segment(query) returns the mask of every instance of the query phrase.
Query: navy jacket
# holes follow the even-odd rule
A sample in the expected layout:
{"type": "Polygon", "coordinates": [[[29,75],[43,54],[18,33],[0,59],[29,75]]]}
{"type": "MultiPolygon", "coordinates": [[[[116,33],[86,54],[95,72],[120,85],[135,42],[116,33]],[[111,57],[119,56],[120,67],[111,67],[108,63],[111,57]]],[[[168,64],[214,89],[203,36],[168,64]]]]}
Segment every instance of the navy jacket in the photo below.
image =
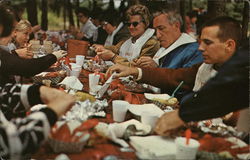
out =
{"type": "Polygon", "coordinates": [[[239,110],[243,108],[249,107],[249,51],[248,46],[247,48],[240,50],[228,61],[218,70],[218,74],[213,78],[197,92],[188,95],[182,99],[179,115],[185,122],[193,121],[197,121],[219,117],[231,112],[239,110]]]}

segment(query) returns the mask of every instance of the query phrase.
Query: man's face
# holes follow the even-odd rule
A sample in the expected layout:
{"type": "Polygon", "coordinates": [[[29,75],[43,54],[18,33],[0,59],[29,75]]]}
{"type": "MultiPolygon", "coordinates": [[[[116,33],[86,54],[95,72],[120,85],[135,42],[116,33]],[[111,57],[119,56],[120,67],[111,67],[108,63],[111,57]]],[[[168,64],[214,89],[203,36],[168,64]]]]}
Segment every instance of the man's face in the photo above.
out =
{"type": "Polygon", "coordinates": [[[167,15],[165,14],[160,14],[160,15],[154,18],[153,22],[153,26],[156,30],[156,35],[158,39],[159,40],[162,47],[167,48],[174,42],[178,39],[181,34],[179,26],[179,24],[177,24],[177,22],[173,24],[171,24],[168,22],[167,15]]]}
{"type": "Polygon", "coordinates": [[[199,50],[202,52],[204,59],[204,63],[211,64],[216,64],[220,65],[227,61],[232,55],[233,54],[235,49],[229,51],[227,48],[228,44],[228,41],[223,42],[217,37],[219,30],[219,26],[208,26],[210,27],[205,27],[202,31],[201,35],[200,40],[199,50]]]}
{"type": "Polygon", "coordinates": [[[77,18],[78,16],[79,21],[84,24],[87,22],[88,18],[89,17],[87,17],[81,13],[78,13],[77,18]]]}

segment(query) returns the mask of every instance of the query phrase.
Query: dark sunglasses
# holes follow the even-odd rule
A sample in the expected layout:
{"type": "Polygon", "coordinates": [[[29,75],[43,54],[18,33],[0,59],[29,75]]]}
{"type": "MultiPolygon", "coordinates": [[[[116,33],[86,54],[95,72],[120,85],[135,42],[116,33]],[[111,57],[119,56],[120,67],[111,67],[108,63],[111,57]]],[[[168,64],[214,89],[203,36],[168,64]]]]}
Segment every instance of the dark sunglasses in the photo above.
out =
{"type": "Polygon", "coordinates": [[[137,27],[138,24],[144,21],[139,21],[141,22],[128,22],[124,23],[129,27],[130,27],[132,23],[133,27],[137,27]]]}

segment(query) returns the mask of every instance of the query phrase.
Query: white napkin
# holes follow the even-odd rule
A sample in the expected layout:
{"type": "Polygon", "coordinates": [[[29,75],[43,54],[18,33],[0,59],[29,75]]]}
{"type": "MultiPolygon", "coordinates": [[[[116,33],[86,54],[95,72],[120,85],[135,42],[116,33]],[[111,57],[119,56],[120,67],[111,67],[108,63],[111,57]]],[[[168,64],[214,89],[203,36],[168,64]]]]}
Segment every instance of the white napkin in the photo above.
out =
{"type": "Polygon", "coordinates": [[[77,90],[82,90],[83,86],[83,85],[79,80],[77,77],[73,76],[68,76],[70,77],[66,77],[63,81],[58,84],[62,84],[67,86],[66,87],[68,90],[69,88],[77,90]]]}
{"type": "Polygon", "coordinates": [[[112,123],[108,125],[108,124],[100,122],[99,123],[95,128],[97,131],[97,132],[113,141],[114,142],[122,146],[123,147],[129,147],[128,143],[122,139],[121,139],[123,136],[127,127],[132,124],[135,125],[136,129],[142,131],[141,133],[142,135],[146,135],[150,133],[151,129],[152,128],[148,125],[143,124],[136,120],[133,119],[131,120],[120,123],[112,123]]]}
{"type": "Polygon", "coordinates": [[[140,115],[144,112],[149,112],[153,114],[151,115],[157,115],[159,117],[165,112],[159,108],[159,107],[154,104],[144,104],[140,105],[130,104],[128,110],[132,113],[138,116],[142,116],[140,115]]]}
{"type": "Polygon", "coordinates": [[[155,98],[165,100],[167,100],[171,97],[167,94],[158,94],[144,93],[144,95],[147,99],[152,100],[155,98]]]}
{"type": "Polygon", "coordinates": [[[168,138],[164,138],[160,136],[151,136],[143,137],[135,136],[131,136],[130,139],[130,144],[135,148],[137,152],[137,157],[138,155],[140,159],[160,159],[164,160],[169,159],[175,159],[176,150],[176,146],[174,140],[175,139],[168,138]]]}

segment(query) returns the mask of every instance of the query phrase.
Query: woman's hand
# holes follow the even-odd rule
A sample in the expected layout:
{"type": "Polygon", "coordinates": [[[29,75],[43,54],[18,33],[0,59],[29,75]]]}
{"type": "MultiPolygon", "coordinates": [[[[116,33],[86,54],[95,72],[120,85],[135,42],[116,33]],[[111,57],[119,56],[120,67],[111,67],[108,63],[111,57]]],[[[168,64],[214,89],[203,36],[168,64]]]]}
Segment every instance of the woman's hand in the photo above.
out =
{"type": "Polygon", "coordinates": [[[110,50],[104,48],[100,48],[95,50],[98,56],[105,61],[112,60],[112,59],[115,55],[115,53],[114,53],[110,50]]]}

